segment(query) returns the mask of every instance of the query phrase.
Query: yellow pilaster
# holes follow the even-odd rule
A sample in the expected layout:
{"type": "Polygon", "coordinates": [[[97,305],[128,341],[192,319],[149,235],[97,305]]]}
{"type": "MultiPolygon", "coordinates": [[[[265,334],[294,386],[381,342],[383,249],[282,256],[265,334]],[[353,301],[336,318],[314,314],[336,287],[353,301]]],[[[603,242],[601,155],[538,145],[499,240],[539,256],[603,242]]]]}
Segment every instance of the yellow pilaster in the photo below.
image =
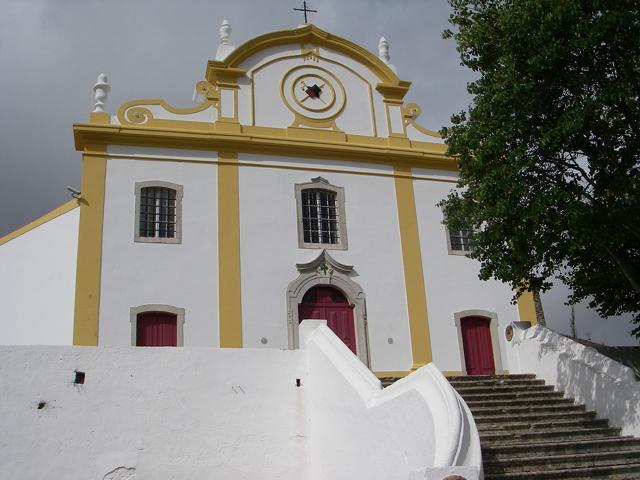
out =
{"type": "Polygon", "coordinates": [[[517,300],[517,305],[519,316],[520,321],[530,321],[532,326],[537,324],[537,319],[534,300],[533,293],[529,291],[527,291],[520,296],[517,300]]]}
{"type": "Polygon", "coordinates": [[[220,347],[237,348],[242,347],[241,275],[240,264],[240,235],[238,158],[237,153],[219,152],[218,179],[218,264],[220,347]]]}
{"type": "Polygon", "coordinates": [[[412,369],[416,369],[432,361],[432,355],[424,279],[421,256],[413,183],[411,176],[411,168],[406,166],[394,166],[397,205],[404,271],[405,283],[413,359],[412,369]]]}
{"type": "Polygon", "coordinates": [[[102,241],[102,237],[106,168],[105,147],[96,145],[87,145],[86,149],[99,155],[83,154],[82,169],[79,234],[78,244],[73,341],[73,345],[98,345],[98,335],[102,241]]]}

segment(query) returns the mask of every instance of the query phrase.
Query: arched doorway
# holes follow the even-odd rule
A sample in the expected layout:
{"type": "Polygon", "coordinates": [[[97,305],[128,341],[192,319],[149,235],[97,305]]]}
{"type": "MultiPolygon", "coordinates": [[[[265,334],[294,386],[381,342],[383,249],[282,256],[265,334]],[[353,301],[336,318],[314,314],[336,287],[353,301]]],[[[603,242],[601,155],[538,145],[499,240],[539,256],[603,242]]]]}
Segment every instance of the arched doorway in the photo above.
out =
{"type": "Polygon", "coordinates": [[[468,316],[460,318],[460,323],[466,370],[467,375],[495,375],[495,367],[492,342],[491,327],[491,318],[476,316],[468,316]]]}
{"type": "Polygon", "coordinates": [[[288,343],[290,349],[297,349],[300,345],[299,333],[300,315],[300,307],[307,293],[317,287],[327,287],[339,292],[349,305],[351,311],[355,333],[355,350],[351,349],[365,365],[370,366],[365,294],[361,286],[351,278],[355,272],[353,266],[343,264],[332,258],[326,250],[322,250],[315,259],[307,263],[295,264],[300,275],[288,285],[286,294],[287,310],[288,343]]]}
{"type": "Polygon", "coordinates": [[[354,308],[340,291],[330,286],[316,286],[307,291],[298,307],[298,316],[299,322],[305,319],[323,319],[327,320],[327,326],[351,349],[354,354],[357,354],[356,339],[356,335],[353,312],[354,308]]]}

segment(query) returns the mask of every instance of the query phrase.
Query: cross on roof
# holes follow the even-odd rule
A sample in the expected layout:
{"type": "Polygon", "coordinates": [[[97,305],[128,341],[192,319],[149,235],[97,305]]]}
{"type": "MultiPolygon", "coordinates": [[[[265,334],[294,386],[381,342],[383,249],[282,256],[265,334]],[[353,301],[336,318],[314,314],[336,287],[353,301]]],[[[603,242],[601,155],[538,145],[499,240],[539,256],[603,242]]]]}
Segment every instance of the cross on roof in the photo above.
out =
{"type": "Polygon", "coordinates": [[[303,8],[295,8],[292,10],[304,12],[304,22],[305,24],[308,23],[307,16],[307,12],[317,13],[317,10],[315,10],[309,9],[305,0],[304,2],[303,0],[303,8]]]}

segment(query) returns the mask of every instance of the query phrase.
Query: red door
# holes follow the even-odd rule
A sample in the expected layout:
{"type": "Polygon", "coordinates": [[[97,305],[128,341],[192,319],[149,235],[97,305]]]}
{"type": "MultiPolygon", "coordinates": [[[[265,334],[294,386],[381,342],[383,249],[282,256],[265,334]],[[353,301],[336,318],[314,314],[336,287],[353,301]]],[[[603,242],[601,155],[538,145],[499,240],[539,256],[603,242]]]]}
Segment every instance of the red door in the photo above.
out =
{"type": "Polygon", "coordinates": [[[356,354],[356,339],[353,312],[353,308],[341,292],[331,287],[314,287],[306,293],[301,304],[299,304],[299,317],[300,321],[307,319],[326,319],[328,327],[356,354]]]}
{"type": "Polygon", "coordinates": [[[177,315],[163,312],[146,312],[137,315],[136,346],[177,346],[177,315]]]}
{"type": "Polygon", "coordinates": [[[490,319],[482,317],[466,317],[461,319],[461,327],[466,369],[468,375],[495,375],[495,370],[492,343],[490,328],[490,319]]]}

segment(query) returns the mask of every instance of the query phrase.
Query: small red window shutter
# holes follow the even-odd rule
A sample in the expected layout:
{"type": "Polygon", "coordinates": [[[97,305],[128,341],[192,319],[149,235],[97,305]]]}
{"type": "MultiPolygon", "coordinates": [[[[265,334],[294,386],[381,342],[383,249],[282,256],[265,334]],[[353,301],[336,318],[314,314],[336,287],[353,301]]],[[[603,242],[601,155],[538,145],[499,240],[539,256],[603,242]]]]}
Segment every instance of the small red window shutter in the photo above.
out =
{"type": "Polygon", "coordinates": [[[163,312],[146,312],[137,315],[136,346],[177,346],[177,315],[163,312]]]}

